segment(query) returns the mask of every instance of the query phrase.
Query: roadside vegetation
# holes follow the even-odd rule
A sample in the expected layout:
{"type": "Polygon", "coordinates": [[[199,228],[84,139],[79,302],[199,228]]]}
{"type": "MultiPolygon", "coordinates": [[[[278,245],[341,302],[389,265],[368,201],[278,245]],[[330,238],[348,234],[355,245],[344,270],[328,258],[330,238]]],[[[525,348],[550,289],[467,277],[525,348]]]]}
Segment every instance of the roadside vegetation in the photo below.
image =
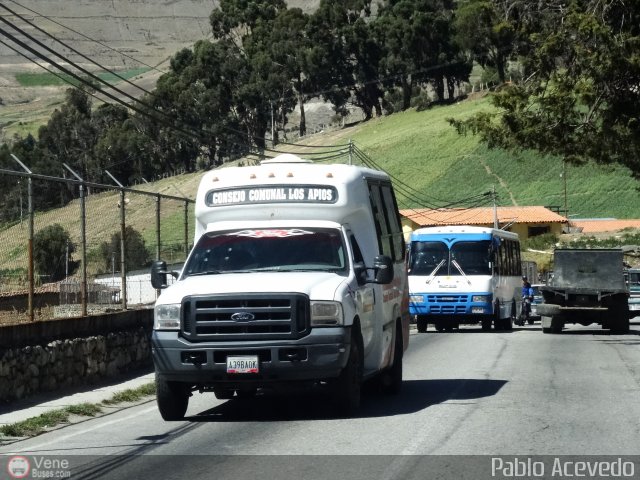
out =
{"type": "Polygon", "coordinates": [[[69,423],[71,416],[90,417],[94,417],[104,413],[103,406],[111,407],[126,403],[137,402],[155,394],[155,383],[152,382],[141,386],[135,389],[128,389],[114,394],[111,398],[104,400],[101,404],[85,403],[75,405],[71,405],[61,409],[56,409],[26,420],[10,424],[0,426],[0,443],[4,437],[31,437],[39,435],[61,424],[69,423]]]}

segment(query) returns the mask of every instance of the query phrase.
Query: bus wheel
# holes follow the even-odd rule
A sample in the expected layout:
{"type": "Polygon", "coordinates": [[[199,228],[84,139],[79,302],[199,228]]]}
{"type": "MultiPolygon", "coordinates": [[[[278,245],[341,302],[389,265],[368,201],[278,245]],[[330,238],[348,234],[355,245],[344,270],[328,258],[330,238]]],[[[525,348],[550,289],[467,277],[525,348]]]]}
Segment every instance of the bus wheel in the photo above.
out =
{"type": "Polygon", "coordinates": [[[438,332],[443,332],[445,328],[443,324],[441,323],[435,323],[435,327],[438,332]]]}
{"type": "Polygon", "coordinates": [[[427,320],[426,318],[422,316],[418,316],[417,319],[417,331],[421,333],[423,333],[427,332],[427,320]]]}
{"type": "Polygon", "coordinates": [[[494,305],[494,316],[493,321],[495,330],[500,330],[503,328],[503,324],[502,320],[500,316],[500,305],[497,301],[494,305]]]}

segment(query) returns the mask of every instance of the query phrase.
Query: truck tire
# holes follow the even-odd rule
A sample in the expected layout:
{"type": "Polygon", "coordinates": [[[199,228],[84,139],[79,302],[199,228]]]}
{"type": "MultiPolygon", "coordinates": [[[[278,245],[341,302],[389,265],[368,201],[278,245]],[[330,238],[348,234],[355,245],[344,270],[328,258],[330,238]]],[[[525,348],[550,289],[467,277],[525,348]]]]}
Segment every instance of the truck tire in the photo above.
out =
{"type": "Polygon", "coordinates": [[[403,345],[402,330],[399,325],[396,329],[396,336],[394,344],[394,354],[392,366],[383,373],[382,380],[382,391],[387,394],[397,394],[400,392],[402,384],[403,368],[403,345]]]}
{"type": "Polygon", "coordinates": [[[166,421],[177,421],[183,419],[187,409],[190,393],[187,385],[177,382],[172,382],[164,380],[161,376],[156,375],[156,395],[158,408],[162,417],[166,421]]]}
{"type": "Polygon", "coordinates": [[[335,406],[339,414],[349,416],[359,409],[361,400],[361,392],[363,372],[362,358],[362,354],[359,341],[353,331],[351,340],[349,357],[345,366],[333,385],[333,397],[335,406]]]}
{"type": "Polygon", "coordinates": [[[423,333],[427,332],[427,325],[428,323],[426,317],[422,316],[418,316],[416,321],[417,325],[417,330],[419,333],[423,333]]]}
{"type": "Polygon", "coordinates": [[[610,310],[611,314],[611,320],[610,334],[627,334],[629,331],[629,312],[628,305],[621,304],[616,306],[610,310]]]}
{"type": "Polygon", "coordinates": [[[551,333],[553,333],[557,334],[562,333],[564,322],[563,318],[558,315],[553,315],[551,321],[551,328],[550,326],[551,333]]]}

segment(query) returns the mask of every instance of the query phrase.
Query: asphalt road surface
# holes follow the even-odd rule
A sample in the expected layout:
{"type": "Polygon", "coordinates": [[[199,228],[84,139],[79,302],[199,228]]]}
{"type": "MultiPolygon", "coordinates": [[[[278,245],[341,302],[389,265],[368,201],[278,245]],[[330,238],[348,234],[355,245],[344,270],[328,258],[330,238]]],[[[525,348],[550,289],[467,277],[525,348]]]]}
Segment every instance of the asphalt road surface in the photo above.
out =
{"type": "Polygon", "coordinates": [[[289,392],[285,395],[268,394],[252,399],[220,401],[211,393],[193,395],[184,422],[163,422],[154,401],[64,428],[31,439],[0,447],[0,454],[70,460],[74,478],[278,478],[426,478],[424,461],[439,462],[439,478],[448,478],[466,456],[531,456],[592,455],[633,456],[640,452],[640,323],[633,323],[629,335],[611,335],[597,325],[568,327],[561,335],[542,334],[539,323],[508,332],[481,332],[479,327],[470,326],[451,333],[413,333],[404,360],[404,385],[399,396],[386,396],[376,392],[366,392],[360,413],[353,418],[335,418],[323,392],[289,392]]]}

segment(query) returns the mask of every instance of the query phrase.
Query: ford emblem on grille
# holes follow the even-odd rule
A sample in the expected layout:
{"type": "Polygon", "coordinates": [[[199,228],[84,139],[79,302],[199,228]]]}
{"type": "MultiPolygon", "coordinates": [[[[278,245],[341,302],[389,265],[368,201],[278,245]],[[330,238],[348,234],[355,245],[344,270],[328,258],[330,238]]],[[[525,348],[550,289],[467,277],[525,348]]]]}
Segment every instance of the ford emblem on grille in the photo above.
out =
{"type": "Polygon", "coordinates": [[[253,314],[249,312],[237,312],[233,314],[232,313],[231,318],[232,320],[240,322],[246,322],[254,320],[255,318],[254,314],[253,314]]]}

